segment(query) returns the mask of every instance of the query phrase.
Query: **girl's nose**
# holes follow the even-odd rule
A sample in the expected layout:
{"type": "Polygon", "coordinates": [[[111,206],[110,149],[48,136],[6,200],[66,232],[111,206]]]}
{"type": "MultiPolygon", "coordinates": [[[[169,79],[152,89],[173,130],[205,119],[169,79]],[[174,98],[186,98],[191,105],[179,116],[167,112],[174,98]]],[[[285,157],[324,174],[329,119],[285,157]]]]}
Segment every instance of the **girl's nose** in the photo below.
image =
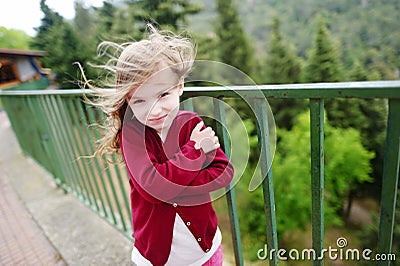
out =
{"type": "Polygon", "coordinates": [[[162,103],[161,105],[160,101],[156,101],[153,105],[152,109],[150,111],[150,116],[152,117],[156,117],[162,113],[162,103]]]}

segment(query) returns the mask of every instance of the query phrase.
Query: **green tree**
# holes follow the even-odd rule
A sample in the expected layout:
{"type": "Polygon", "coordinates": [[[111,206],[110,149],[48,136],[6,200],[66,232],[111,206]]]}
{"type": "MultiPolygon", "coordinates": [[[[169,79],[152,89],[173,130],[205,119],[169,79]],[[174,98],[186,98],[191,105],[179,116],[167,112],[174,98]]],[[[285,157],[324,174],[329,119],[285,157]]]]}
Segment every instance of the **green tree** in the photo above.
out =
{"type": "Polygon", "coordinates": [[[80,39],[84,41],[85,43],[90,44],[93,42],[93,36],[94,24],[92,12],[91,13],[90,8],[85,8],[83,3],[79,0],[74,2],[75,16],[73,21],[73,25],[77,32],[80,39]]]}
{"type": "MultiPolygon", "coordinates": [[[[311,215],[310,154],[310,147],[309,110],[297,117],[297,122],[290,131],[281,129],[277,131],[279,139],[272,167],[276,208],[278,236],[283,240],[283,233],[303,228],[311,222],[311,215]]],[[[333,127],[325,122],[325,216],[326,226],[341,225],[343,221],[340,214],[346,196],[353,182],[362,182],[371,181],[370,175],[371,169],[369,162],[375,154],[366,150],[361,143],[359,131],[350,128],[342,129],[333,127]]],[[[246,197],[241,186],[240,190],[241,200],[245,200],[245,203],[241,203],[239,212],[242,229],[246,239],[251,239],[249,243],[265,243],[265,239],[259,239],[265,237],[265,218],[261,188],[259,188],[246,197]]],[[[243,179],[241,183],[248,183],[243,179]]]]}
{"type": "Polygon", "coordinates": [[[229,0],[216,0],[216,8],[218,15],[216,26],[216,33],[219,38],[219,57],[221,61],[232,66],[237,68],[250,76],[253,71],[254,58],[253,57],[253,49],[250,44],[246,34],[242,26],[238,12],[233,2],[229,0]]]}
{"type": "MultiPolygon", "coordinates": [[[[383,146],[385,138],[387,109],[385,100],[381,99],[337,99],[327,102],[326,101],[327,116],[330,124],[335,127],[340,128],[354,128],[360,132],[361,140],[364,147],[368,150],[374,152],[376,156],[372,160],[373,171],[372,175],[377,183],[377,184],[366,191],[373,192],[374,188],[379,187],[379,184],[382,177],[383,153],[383,146]]],[[[353,191],[360,191],[360,185],[354,184],[353,191]]],[[[350,195],[349,201],[351,201],[352,195],[350,195]]],[[[372,193],[371,196],[375,196],[372,193]]]]}
{"type": "MultiPolygon", "coordinates": [[[[98,38],[96,28],[95,17],[93,8],[85,8],[81,0],[75,2],[75,16],[72,24],[77,34],[80,43],[83,50],[81,54],[82,54],[84,59],[89,60],[96,57],[96,48],[98,44],[98,38]]],[[[94,76],[96,71],[92,68],[87,68],[85,71],[89,77],[94,76]]]]}
{"type": "Polygon", "coordinates": [[[112,31],[111,31],[113,26],[117,9],[112,3],[104,1],[103,6],[95,8],[95,18],[96,28],[97,37],[100,39],[110,39],[111,35],[113,35],[112,31]]]}
{"type": "Polygon", "coordinates": [[[318,23],[318,27],[313,46],[309,53],[309,56],[305,67],[304,74],[304,81],[309,83],[320,82],[335,82],[342,81],[342,73],[339,58],[338,51],[334,47],[330,39],[330,34],[328,30],[324,21],[320,18],[318,23]]]}
{"type": "Polygon", "coordinates": [[[0,26],[0,48],[17,49],[25,49],[25,50],[29,49],[29,43],[31,39],[31,37],[23,31],[20,30],[8,29],[4,27],[0,26]]]}
{"type": "Polygon", "coordinates": [[[63,17],[56,12],[52,11],[46,4],[45,0],[40,1],[41,10],[44,14],[44,18],[42,19],[42,23],[37,30],[37,34],[32,43],[32,47],[46,51],[47,54],[41,61],[45,67],[51,68],[56,75],[56,80],[61,88],[71,88],[75,86],[71,83],[76,80],[77,69],[72,63],[77,62],[85,63],[89,58],[85,47],[72,26],[68,23],[64,21],[63,17]]]}
{"type": "Polygon", "coordinates": [[[141,34],[140,29],[137,24],[136,20],[137,16],[132,13],[130,8],[128,7],[119,7],[116,11],[114,15],[113,24],[111,30],[112,35],[115,36],[127,36],[128,40],[130,38],[140,38],[141,34]]]}
{"type": "Polygon", "coordinates": [[[191,1],[185,0],[144,0],[140,1],[132,0],[125,1],[135,9],[139,9],[143,11],[140,13],[135,10],[135,14],[138,18],[140,20],[149,22],[159,26],[161,28],[165,28],[176,31],[182,27],[187,25],[187,16],[192,14],[196,14],[202,10],[202,5],[195,3],[191,3],[191,1]]]}
{"type": "MultiPolygon", "coordinates": [[[[269,46],[265,68],[266,70],[264,75],[265,79],[261,81],[262,83],[279,84],[287,84],[300,82],[301,68],[301,64],[295,53],[291,47],[287,47],[284,42],[280,29],[280,21],[278,17],[274,17],[272,25],[272,37],[269,46]]],[[[307,107],[306,101],[302,99],[274,99],[269,101],[272,110],[275,115],[274,117],[278,126],[288,129],[292,126],[294,117],[299,113],[305,111],[307,107]]]]}
{"type": "MultiPolygon", "coordinates": [[[[362,144],[369,150],[374,152],[376,156],[372,161],[373,168],[373,172],[372,176],[379,182],[381,178],[383,159],[383,145],[385,140],[387,108],[385,99],[337,99],[336,100],[328,101],[326,105],[328,118],[332,126],[344,128],[355,128],[360,132],[362,144]]],[[[368,75],[359,61],[357,59],[348,75],[350,81],[364,81],[369,79],[368,75]]],[[[355,187],[354,190],[359,190],[359,187],[355,187]]]]}
{"type": "MultiPolygon", "coordinates": [[[[246,30],[251,39],[251,43],[257,52],[263,53],[265,44],[270,42],[271,34],[266,34],[270,26],[267,18],[271,18],[277,13],[282,19],[282,34],[287,37],[287,42],[293,44],[296,48],[298,55],[305,58],[313,42],[313,37],[311,33],[315,31],[316,14],[323,12],[323,17],[328,21],[327,26],[333,37],[340,42],[340,57],[344,70],[349,71],[355,58],[359,59],[364,69],[368,70],[368,76],[373,75],[369,80],[385,79],[398,79],[400,66],[400,37],[398,14],[400,10],[400,2],[395,0],[387,1],[337,1],[331,0],[327,1],[309,0],[304,1],[286,0],[273,1],[251,0],[251,4],[245,1],[240,1],[239,15],[246,30]],[[378,52],[371,57],[367,52],[372,48],[378,52]],[[370,66],[372,61],[381,65],[370,66]]],[[[198,15],[190,18],[190,27],[206,34],[213,25],[212,19],[215,15],[214,0],[201,0],[205,7],[205,11],[198,15]]]]}
{"type": "Polygon", "coordinates": [[[349,79],[353,81],[364,81],[368,80],[368,76],[362,65],[359,60],[355,60],[355,61],[349,74],[349,79]]]}
{"type": "Polygon", "coordinates": [[[300,82],[301,66],[300,61],[291,47],[286,46],[280,31],[280,21],[279,17],[274,17],[272,25],[272,35],[268,51],[266,63],[265,83],[276,84],[285,84],[296,83],[300,82]]]}
{"type": "MultiPolygon", "coordinates": [[[[327,100],[325,105],[327,112],[327,117],[331,125],[335,127],[349,128],[350,127],[357,129],[360,133],[362,137],[362,143],[367,149],[376,153],[376,157],[373,161],[374,177],[380,178],[380,172],[382,168],[382,146],[385,128],[385,107],[385,103],[381,100],[376,99],[372,100],[346,99],[327,100]]],[[[334,82],[342,80],[342,72],[340,66],[338,54],[331,43],[329,33],[324,23],[320,18],[318,31],[316,35],[314,46],[310,53],[307,65],[305,69],[305,82],[334,82]]],[[[361,65],[355,61],[352,71],[348,74],[351,80],[364,80],[369,77],[364,73],[361,65]]]]}
{"type": "MultiPolygon", "coordinates": [[[[370,249],[374,252],[376,252],[376,248],[378,243],[379,219],[378,213],[373,213],[373,223],[365,225],[359,233],[359,237],[363,240],[360,246],[365,249],[370,249]]],[[[394,253],[396,257],[396,261],[392,261],[392,265],[399,265],[396,263],[400,257],[400,223],[395,222],[393,230],[392,253],[394,253]]],[[[400,219],[400,209],[398,206],[400,206],[400,189],[397,193],[397,198],[396,205],[397,207],[395,213],[395,221],[399,221],[400,219]]],[[[365,262],[360,265],[372,265],[369,263],[365,262]]]]}

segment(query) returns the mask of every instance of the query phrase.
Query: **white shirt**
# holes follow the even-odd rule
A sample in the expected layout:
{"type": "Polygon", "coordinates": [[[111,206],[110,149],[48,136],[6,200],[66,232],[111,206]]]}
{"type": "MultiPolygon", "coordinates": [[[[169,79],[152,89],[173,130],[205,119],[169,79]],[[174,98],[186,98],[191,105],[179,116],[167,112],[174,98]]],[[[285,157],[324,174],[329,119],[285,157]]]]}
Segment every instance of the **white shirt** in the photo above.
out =
{"type": "MultiPolygon", "coordinates": [[[[211,258],[220,245],[222,240],[222,235],[218,227],[213,239],[212,246],[209,252],[204,252],[199,245],[196,240],[179,215],[176,213],[170,254],[165,266],[199,266],[203,264],[211,258]]],[[[133,247],[131,259],[136,265],[141,266],[152,266],[151,262],[144,258],[136,248],[137,247],[133,247]]]]}

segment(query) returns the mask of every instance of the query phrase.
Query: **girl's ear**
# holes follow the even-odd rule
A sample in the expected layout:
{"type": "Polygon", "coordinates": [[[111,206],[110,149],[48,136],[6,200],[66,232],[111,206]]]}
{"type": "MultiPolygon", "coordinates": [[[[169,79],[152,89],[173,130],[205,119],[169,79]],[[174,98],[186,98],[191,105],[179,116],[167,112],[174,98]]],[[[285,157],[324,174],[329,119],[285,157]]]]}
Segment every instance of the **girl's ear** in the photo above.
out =
{"type": "Polygon", "coordinates": [[[184,78],[181,78],[180,81],[179,85],[178,83],[178,89],[179,95],[180,97],[183,93],[184,85],[184,78]]]}

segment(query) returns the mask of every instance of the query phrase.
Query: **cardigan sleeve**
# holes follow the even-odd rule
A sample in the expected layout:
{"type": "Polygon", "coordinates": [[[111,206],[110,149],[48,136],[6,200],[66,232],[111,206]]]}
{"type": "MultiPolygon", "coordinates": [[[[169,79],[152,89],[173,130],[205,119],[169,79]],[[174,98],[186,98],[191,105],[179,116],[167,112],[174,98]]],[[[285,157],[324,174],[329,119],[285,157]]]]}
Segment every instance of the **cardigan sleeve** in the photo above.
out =
{"type": "MultiPolygon", "coordinates": [[[[201,170],[197,172],[197,176],[179,196],[191,196],[195,194],[199,194],[208,193],[219,189],[228,186],[232,180],[234,175],[234,168],[232,164],[227,157],[222,149],[218,147],[218,149],[210,152],[206,154],[206,159],[201,170]]],[[[193,123],[191,126],[192,129],[202,120],[197,114],[193,113],[192,121],[193,123]]],[[[202,128],[203,129],[207,127],[204,124],[202,128]]]]}
{"type": "Polygon", "coordinates": [[[191,132],[197,123],[201,121],[200,117],[196,115],[191,117],[182,129],[182,134],[178,134],[184,144],[180,147],[179,151],[169,156],[167,160],[163,161],[159,161],[157,152],[161,152],[157,149],[155,139],[146,139],[143,132],[131,126],[124,127],[121,136],[122,149],[125,161],[132,180],[135,184],[142,196],[153,203],[162,202],[167,202],[172,203],[176,197],[189,196],[196,194],[201,194],[213,191],[228,185],[233,176],[233,167],[221,149],[205,154],[202,149],[198,150],[194,148],[194,141],[189,140],[191,132]]]}
{"type": "Polygon", "coordinates": [[[203,169],[199,171],[196,177],[180,195],[181,196],[188,196],[190,195],[208,193],[217,190],[224,187],[228,186],[232,180],[234,175],[234,168],[232,164],[226,156],[224,152],[219,148],[216,153],[211,162],[203,169]]]}
{"type": "Polygon", "coordinates": [[[154,201],[155,198],[162,202],[172,202],[174,198],[180,194],[196,177],[206,161],[206,156],[202,150],[198,150],[194,148],[194,142],[190,141],[181,147],[180,151],[170,156],[165,162],[159,162],[156,155],[156,150],[152,141],[146,143],[145,138],[127,126],[122,133],[122,142],[124,159],[132,180],[136,185],[140,187],[139,192],[148,200],[154,201]]]}

